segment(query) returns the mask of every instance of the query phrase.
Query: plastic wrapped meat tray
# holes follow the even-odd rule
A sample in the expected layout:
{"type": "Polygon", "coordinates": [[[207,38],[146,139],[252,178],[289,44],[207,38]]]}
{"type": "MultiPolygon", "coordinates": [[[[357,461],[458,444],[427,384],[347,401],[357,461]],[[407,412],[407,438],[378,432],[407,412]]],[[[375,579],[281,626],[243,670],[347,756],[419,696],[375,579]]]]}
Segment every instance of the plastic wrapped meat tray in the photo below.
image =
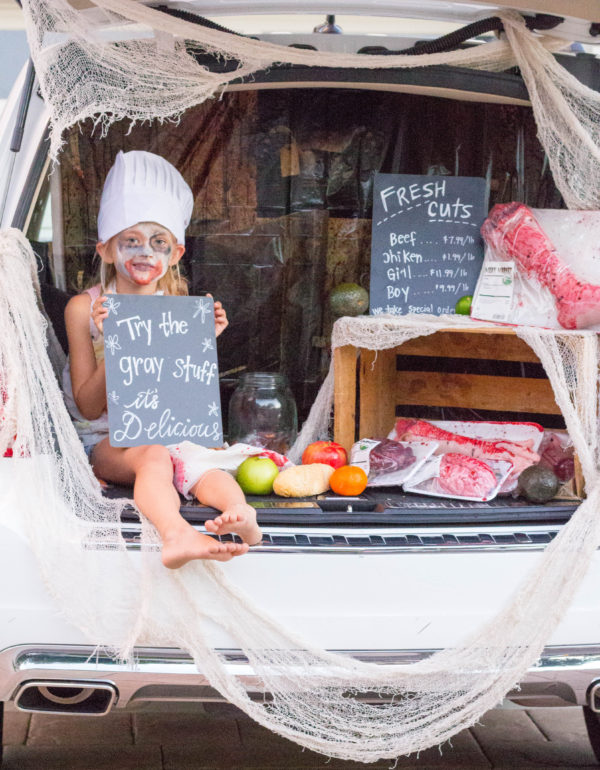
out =
{"type": "Polygon", "coordinates": [[[499,493],[509,493],[515,489],[519,473],[525,467],[539,461],[538,449],[542,441],[544,432],[542,427],[535,423],[513,422],[485,422],[435,421],[413,420],[399,418],[388,438],[412,440],[423,440],[428,434],[437,445],[435,453],[404,485],[404,490],[425,494],[480,501],[491,499],[499,493]]]}
{"type": "Polygon", "coordinates": [[[421,467],[433,453],[438,446],[436,442],[400,442],[388,439],[382,441],[371,439],[363,439],[353,444],[350,455],[350,465],[361,467],[368,476],[368,486],[400,486],[409,480],[421,467]]]}
{"type": "Polygon", "coordinates": [[[417,473],[413,475],[409,481],[404,484],[404,490],[413,493],[469,501],[488,501],[494,499],[512,470],[511,462],[488,460],[484,462],[475,458],[451,453],[430,457],[417,473]]]}
{"type": "Polygon", "coordinates": [[[496,204],[481,228],[486,244],[484,262],[476,288],[471,315],[476,319],[560,329],[589,328],[600,332],[600,211],[530,209],[521,203],[496,204]]]}

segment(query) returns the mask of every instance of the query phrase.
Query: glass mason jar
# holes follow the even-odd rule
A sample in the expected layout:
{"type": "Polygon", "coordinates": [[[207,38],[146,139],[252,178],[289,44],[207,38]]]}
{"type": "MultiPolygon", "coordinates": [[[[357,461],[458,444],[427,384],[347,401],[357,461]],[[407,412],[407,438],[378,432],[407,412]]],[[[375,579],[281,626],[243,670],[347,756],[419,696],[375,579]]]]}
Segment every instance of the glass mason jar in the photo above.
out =
{"type": "Polygon", "coordinates": [[[242,442],[261,447],[285,454],[293,443],[297,434],[297,413],[296,404],[285,375],[276,373],[250,372],[242,375],[239,383],[230,400],[228,422],[230,443],[242,442]]]}

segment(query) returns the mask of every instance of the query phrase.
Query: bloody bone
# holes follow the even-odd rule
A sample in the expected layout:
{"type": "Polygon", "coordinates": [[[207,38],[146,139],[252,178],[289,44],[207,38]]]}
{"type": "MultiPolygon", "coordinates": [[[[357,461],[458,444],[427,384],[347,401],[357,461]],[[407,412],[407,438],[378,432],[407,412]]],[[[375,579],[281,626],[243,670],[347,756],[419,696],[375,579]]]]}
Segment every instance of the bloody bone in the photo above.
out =
{"type": "Polygon", "coordinates": [[[451,494],[464,497],[475,497],[485,500],[497,484],[496,476],[488,465],[482,461],[462,454],[448,453],[441,458],[438,484],[442,490],[451,494]]]}
{"type": "Polygon", "coordinates": [[[521,203],[496,204],[482,225],[481,232],[484,239],[497,254],[515,260],[527,275],[535,277],[541,285],[547,288],[555,298],[557,310],[557,320],[562,327],[568,329],[579,329],[600,323],[600,286],[591,284],[579,279],[559,257],[553,245],[535,219],[530,209],[521,203]]]}
{"type": "Polygon", "coordinates": [[[540,459],[539,455],[531,450],[531,442],[516,442],[505,440],[487,440],[474,438],[452,433],[436,426],[424,420],[406,419],[401,418],[396,421],[394,439],[400,441],[422,440],[435,441],[440,443],[434,454],[456,453],[484,460],[502,460],[512,463],[513,469],[500,491],[507,491],[513,487],[518,476],[526,467],[538,463],[540,459]]]}

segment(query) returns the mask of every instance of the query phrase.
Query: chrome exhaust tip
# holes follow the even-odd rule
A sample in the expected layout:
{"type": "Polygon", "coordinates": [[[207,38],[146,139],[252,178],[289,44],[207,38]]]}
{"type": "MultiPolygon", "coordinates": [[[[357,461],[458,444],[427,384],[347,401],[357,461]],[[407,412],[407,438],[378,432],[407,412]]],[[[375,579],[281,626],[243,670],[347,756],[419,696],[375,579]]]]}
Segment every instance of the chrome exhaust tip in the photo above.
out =
{"type": "Polygon", "coordinates": [[[92,680],[74,681],[44,680],[46,681],[31,681],[22,683],[14,698],[15,706],[20,710],[26,712],[57,714],[71,714],[89,716],[104,716],[110,711],[116,701],[118,693],[116,687],[111,683],[92,680]]]}
{"type": "Polygon", "coordinates": [[[592,681],[587,691],[587,702],[590,710],[596,713],[600,713],[600,678],[592,681]]]}

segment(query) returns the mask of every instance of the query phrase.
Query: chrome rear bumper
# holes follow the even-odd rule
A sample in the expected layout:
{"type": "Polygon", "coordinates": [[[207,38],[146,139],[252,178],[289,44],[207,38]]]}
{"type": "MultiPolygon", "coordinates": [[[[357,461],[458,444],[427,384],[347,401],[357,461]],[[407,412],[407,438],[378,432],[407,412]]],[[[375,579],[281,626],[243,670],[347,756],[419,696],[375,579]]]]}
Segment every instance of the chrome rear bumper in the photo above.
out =
{"type": "MultiPolygon", "coordinates": [[[[113,686],[119,694],[114,704],[120,708],[136,708],[152,702],[199,702],[222,701],[222,697],[196,668],[190,657],[175,649],[137,649],[134,664],[124,664],[90,647],[21,646],[6,649],[0,655],[1,680],[0,700],[11,701],[24,683],[42,679],[48,681],[82,683],[98,682],[113,686]]],[[[591,705],[588,699],[591,688],[600,678],[600,646],[547,647],[535,667],[530,669],[518,690],[509,693],[508,698],[513,703],[528,707],[545,706],[591,705]]],[[[383,664],[407,664],[429,656],[434,650],[340,651],[362,660],[383,664]]],[[[243,654],[234,650],[222,650],[228,671],[241,680],[251,695],[264,698],[259,681],[243,654]]]]}

